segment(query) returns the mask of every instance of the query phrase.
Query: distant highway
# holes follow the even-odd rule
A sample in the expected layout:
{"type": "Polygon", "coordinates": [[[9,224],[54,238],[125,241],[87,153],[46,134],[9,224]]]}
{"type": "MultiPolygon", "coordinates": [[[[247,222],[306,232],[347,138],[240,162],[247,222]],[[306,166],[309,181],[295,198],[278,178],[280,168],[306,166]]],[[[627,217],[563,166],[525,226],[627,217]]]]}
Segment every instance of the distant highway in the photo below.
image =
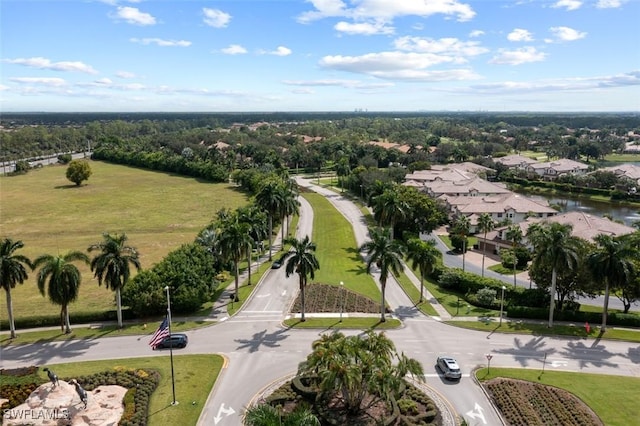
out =
{"type": "MultiPolygon", "coordinates": [[[[44,158],[29,162],[33,166],[31,167],[44,166],[58,163],[58,156],[62,154],[52,154],[44,158]]],[[[0,173],[5,175],[14,171],[16,162],[15,160],[7,162],[3,162],[0,166],[0,173]]],[[[82,152],[78,153],[72,153],[72,159],[89,158],[91,154],[90,152],[82,152]]]]}

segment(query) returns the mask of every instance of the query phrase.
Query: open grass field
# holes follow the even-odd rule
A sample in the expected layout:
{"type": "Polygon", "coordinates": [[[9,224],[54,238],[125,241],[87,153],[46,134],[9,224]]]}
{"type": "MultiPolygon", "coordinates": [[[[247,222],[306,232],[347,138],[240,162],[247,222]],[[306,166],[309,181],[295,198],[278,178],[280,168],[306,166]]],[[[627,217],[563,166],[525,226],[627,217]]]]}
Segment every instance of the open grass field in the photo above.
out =
{"type": "Polygon", "coordinates": [[[637,404],[637,397],[640,393],[640,378],[634,377],[614,376],[552,371],[541,372],[541,370],[496,368],[492,367],[489,373],[485,367],[476,371],[476,377],[482,381],[488,380],[498,377],[514,378],[565,389],[578,397],[594,410],[606,426],[626,426],[638,423],[637,404]]]}
{"type": "MultiPolygon", "coordinates": [[[[66,166],[52,166],[32,170],[26,175],[0,178],[0,236],[24,241],[25,247],[20,253],[32,259],[42,254],[55,254],[73,250],[86,251],[88,246],[101,241],[103,233],[127,233],[129,245],[138,248],[143,269],[148,269],[181,244],[193,241],[198,232],[212,220],[218,210],[224,207],[232,209],[248,203],[247,196],[228,184],[215,184],[180,176],[99,162],[90,162],[93,174],[82,186],[77,187],[65,178],[66,166]]],[[[79,299],[70,306],[70,313],[103,311],[115,308],[113,292],[97,285],[88,267],[83,265],[80,269],[82,280],[79,299]]],[[[59,308],[40,295],[35,284],[35,273],[31,273],[29,280],[12,291],[15,318],[27,315],[59,315],[59,308]]],[[[6,295],[1,291],[0,302],[0,318],[7,319],[6,295]]]]}

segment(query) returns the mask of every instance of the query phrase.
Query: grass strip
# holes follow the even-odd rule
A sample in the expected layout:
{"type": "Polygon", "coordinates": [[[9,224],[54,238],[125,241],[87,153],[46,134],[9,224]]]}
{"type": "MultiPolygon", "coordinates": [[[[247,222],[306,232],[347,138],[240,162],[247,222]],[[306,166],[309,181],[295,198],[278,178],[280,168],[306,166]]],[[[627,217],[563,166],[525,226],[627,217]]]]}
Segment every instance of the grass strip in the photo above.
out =
{"type": "Polygon", "coordinates": [[[504,321],[500,326],[498,319],[492,318],[491,319],[474,321],[446,321],[445,323],[463,328],[484,331],[490,333],[496,332],[501,333],[513,333],[530,335],[559,336],[568,336],[597,339],[617,340],[633,342],[640,342],[640,330],[613,328],[609,327],[601,336],[599,327],[592,326],[588,334],[582,325],[556,324],[550,329],[546,323],[533,323],[521,321],[510,320],[504,321]]]}

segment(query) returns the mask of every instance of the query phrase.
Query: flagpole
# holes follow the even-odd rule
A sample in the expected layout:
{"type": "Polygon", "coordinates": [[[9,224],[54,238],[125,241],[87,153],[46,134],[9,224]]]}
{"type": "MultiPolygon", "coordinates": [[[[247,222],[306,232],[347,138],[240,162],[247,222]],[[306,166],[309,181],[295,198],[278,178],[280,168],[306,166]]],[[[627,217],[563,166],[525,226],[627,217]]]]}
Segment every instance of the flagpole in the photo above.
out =
{"type": "MultiPolygon", "coordinates": [[[[173,401],[171,405],[178,405],[178,401],[176,401],[175,388],[174,372],[173,357],[173,352],[172,348],[174,343],[170,340],[170,355],[171,371],[172,389],[173,401]]],[[[169,336],[171,336],[171,316],[170,299],[169,286],[165,286],[164,290],[165,289],[167,297],[167,306],[168,324],[169,336]]]]}

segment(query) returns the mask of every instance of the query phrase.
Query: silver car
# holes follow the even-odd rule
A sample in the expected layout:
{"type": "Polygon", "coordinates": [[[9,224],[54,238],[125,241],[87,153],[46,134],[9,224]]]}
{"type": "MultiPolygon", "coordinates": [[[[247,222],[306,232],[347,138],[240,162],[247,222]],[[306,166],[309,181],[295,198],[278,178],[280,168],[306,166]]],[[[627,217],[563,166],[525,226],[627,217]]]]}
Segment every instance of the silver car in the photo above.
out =
{"type": "Polygon", "coordinates": [[[450,357],[443,356],[437,358],[437,365],[444,375],[445,379],[454,380],[460,380],[462,375],[460,368],[457,362],[454,358],[450,357]]]}

